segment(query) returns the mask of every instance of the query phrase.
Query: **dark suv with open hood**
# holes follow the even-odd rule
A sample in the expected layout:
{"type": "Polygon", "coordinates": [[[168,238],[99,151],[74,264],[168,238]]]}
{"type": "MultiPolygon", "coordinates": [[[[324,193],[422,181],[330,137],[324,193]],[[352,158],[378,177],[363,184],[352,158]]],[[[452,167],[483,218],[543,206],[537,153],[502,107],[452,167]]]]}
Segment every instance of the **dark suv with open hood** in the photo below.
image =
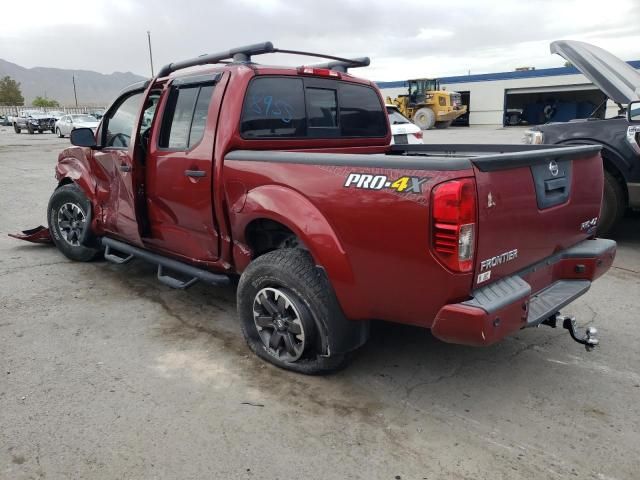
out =
{"type": "Polygon", "coordinates": [[[573,41],[556,41],[551,44],[551,52],[560,55],[570,62],[619,106],[619,112],[616,117],[605,119],[590,118],[563,123],[552,123],[534,127],[525,133],[525,143],[538,144],[601,144],[605,173],[604,189],[602,207],[598,224],[598,233],[603,234],[609,232],[620,219],[627,208],[640,209],[640,123],[630,122],[625,114],[626,106],[633,101],[640,100],[640,73],[627,63],[601,48],[583,42],[573,41]]]}

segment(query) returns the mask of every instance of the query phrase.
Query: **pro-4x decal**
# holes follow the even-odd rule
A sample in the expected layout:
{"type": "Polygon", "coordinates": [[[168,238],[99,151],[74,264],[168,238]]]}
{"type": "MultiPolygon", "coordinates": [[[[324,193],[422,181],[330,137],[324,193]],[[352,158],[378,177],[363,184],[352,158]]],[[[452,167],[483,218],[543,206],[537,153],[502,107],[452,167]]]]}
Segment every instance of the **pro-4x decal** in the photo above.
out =
{"type": "Polygon", "coordinates": [[[423,185],[430,177],[423,177],[403,176],[394,180],[384,175],[376,175],[361,173],[350,173],[346,179],[344,186],[349,187],[374,190],[378,190],[389,189],[401,193],[421,193],[423,185]]]}

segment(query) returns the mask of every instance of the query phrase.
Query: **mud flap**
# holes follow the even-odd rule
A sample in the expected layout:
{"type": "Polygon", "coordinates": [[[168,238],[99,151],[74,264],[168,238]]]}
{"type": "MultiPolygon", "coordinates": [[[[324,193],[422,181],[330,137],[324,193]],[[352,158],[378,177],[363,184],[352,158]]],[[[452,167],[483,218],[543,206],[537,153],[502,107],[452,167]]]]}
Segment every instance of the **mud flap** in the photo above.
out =
{"type": "Polygon", "coordinates": [[[8,234],[10,237],[30,242],[32,243],[49,244],[53,243],[52,238],[51,240],[50,232],[48,228],[41,225],[35,228],[26,230],[16,234],[8,234]]]}

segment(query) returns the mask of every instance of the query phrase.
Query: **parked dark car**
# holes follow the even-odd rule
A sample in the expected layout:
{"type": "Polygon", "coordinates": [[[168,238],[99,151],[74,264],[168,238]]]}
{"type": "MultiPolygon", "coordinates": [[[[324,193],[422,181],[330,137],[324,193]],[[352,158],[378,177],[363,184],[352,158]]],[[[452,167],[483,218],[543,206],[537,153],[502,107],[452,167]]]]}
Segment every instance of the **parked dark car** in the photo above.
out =
{"type": "Polygon", "coordinates": [[[525,132],[525,143],[538,144],[599,144],[603,146],[602,151],[605,173],[605,178],[602,205],[598,223],[598,234],[609,233],[623,215],[627,208],[640,209],[640,123],[630,122],[625,113],[625,106],[640,99],[640,73],[628,64],[610,53],[598,47],[583,42],[573,41],[556,41],[551,44],[551,52],[559,54],[570,62],[607,95],[609,99],[618,104],[619,111],[616,117],[605,119],[591,118],[561,123],[552,123],[535,127],[525,132]]]}
{"type": "Polygon", "coordinates": [[[8,115],[0,115],[0,126],[11,126],[12,124],[12,123],[8,115]]]}
{"type": "Polygon", "coordinates": [[[21,133],[22,129],[26,129],[30,134],[34,134],[36,131],[42,133],[45,131],[50,131],[51,133],[55,133],[55,118],[44,112],[34,112],[26,111],[21,113],[16,117],[14,117],[13,126],[16,133],[21,133]]]}

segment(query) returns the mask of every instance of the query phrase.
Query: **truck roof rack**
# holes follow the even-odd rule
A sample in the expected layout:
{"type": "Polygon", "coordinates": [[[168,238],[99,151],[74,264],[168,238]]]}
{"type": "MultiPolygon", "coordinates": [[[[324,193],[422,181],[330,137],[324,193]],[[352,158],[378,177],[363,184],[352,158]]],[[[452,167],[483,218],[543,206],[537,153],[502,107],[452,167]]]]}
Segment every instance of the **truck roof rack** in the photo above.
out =
{"type": "Polygon", "coordinates": [[[350,59],[323,54],[292,50],[278,49],[274,47],[272,42],[261,43],[234,48],[226,51],[212,54],[205,54],[197,57],[168,64],[161,68],[158,74],[158,78],[166,76],[178,70],[190,67],[202,65],[224,63],[233,63],[242,64],[251,63],[251,56],[272,53],[280,53],[315,57],[328,59],[333,61],[321,64],[311,66],[315,68],[324,68],[331,69],[336,71],[345,72],[350,68],[362,67],[370,65],[370,61],[369,57],[365,57],[350,59]]]}

